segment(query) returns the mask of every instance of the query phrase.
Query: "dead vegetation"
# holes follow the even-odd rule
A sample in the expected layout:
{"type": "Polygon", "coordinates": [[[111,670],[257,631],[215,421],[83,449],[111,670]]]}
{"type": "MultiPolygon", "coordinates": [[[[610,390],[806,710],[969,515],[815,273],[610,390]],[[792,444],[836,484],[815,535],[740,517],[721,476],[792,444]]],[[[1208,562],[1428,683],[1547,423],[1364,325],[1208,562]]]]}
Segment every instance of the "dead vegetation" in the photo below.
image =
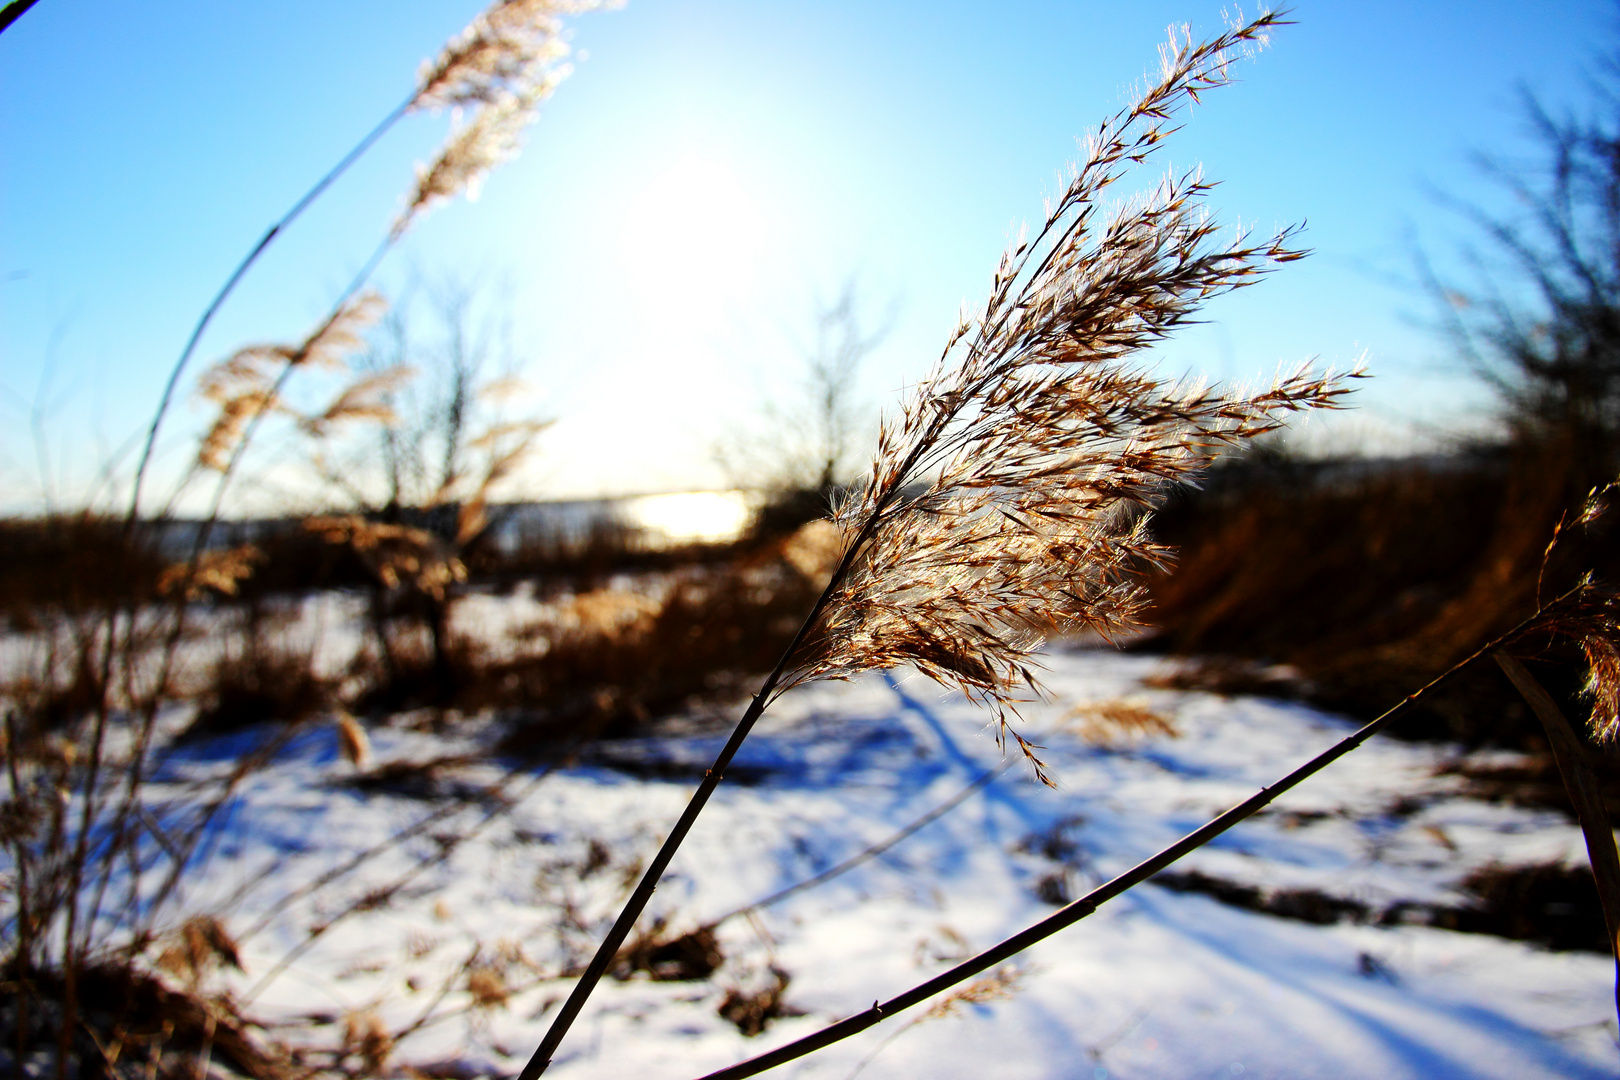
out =
{"type": "MultiPolygon", "coordinates": [[[[590,0],[500,0],[423,71],[408,98],[267,231],[204,310],[168,379],[134,468],[123,518],[90,512],[0,523],[0,612],[23,637],[0,686],[4,794],[0,814],[7,883],[0,906],[0,1067],[27,1076],[195,1077],[219,1068],[262,1080],[311,1075],[310,1056],[327,1075],[373,1074],[386,1067],[399,1034],[358,1010],[324,1050],[292,1049],[251,1019],[249,1003],[217,989],[221,968],[241,969],[240,941],[264,926],[242,929],[187,897],[188,877],[212,853],[240,786],[275,756],[302,722],[333,709],[341,695],[338,683],[316,671],[313,648],[291,645],[264,626],[263,585],[242,590],[268,558],[258,546],[221,546],[219,522],[229,489],[263,428],[322,443],[359,423],[385,421],[404,370],[355,371],[348,362],[385,304],[364,285],[380,259],[427,209],[470,188],[515,146],[536,108],[566,74],[561,16],[598,7],[590,0]],[[245,272],[288,225],[394,123],[410,111],[457,107],[456,127],[438,161],[422,170],[402,213],[358,275],[302,340],[240,348],[202,373],[196,392],[212,411],[187,471],[149,522],[148,473],[161,428],[204,331],[245,272]],[[269,736],[178,783],[164,774],[186,739],[257,727],[269,736]],[[211,487],[201,521],[176,524],[168,512],[189,489],[211,487]],[[321,368],[336,391],[312,406],[307,399],[322,388],[321,368]]],[[[436,600],[458,575],[457,558],[405,531],[379,560],[377,532],[394,522],[343,522],[350,572],[436,600]]],[[[469,434],[468,447],[488,457],[477,479],[443,493],[457,501],[456,544],[481,530],[489,486],[512,467],[535,430],[520,423],[469,434]]],[[[358,768],[365,757],[365,733],[346,715],[337,715],[341,745],[358,768]]],[[[309,928],[304,944],[322,934],[329,923],[309,928]]],[[[436,646],[443,624],[428,614],[436,646]]],[[[264,879],[245,882],[238,900],[264,879]]]]}
{"type": "Polygon", "coordinates": [[[784,997],[792,978],[787,972],[773,965],[768,968],[763,979],[756,980],[757,985],[750,987],[740,985],[730,988],[718,1008],[719,1015],[737,1027],[744,1036],[754,1037],[765,1031],[771,1021],[779,1018],[803,1015],[801,1011],[786,1003],[784,997]]]}
{"type": "MultiPolygon", "coordinates": [[[[1177,561],[1151,581],[1153,634],[1141,647],[1198,658],[1166,682],[1168,686],[1303,697],[1338,711],[1369,718],[1416,685],[1421,685],[1533,610],[1538,599],[1568,588],[1583,571],[1620,581],[1620,551],[1607,521],[1567,528],[1544,568],[1549,542],[1567,508],[1581,501],[1570,471],[1546,460],[1501,453],[1439,460],[1372,462],[1263,461],[1220,469],[1202,491],[1181,493],[1155,520],[1155,534],[1179,550],[1177,561]]],[[[1541,727],[1498,672],[1480,668],[1426,699],[1391,734],[1545,752],[1541,727]]],[[[1555,647],[1537,673],[1575,710],[1585,664],[1578,651],[1555,647]]]]}
{"type": "MultiPolygon", "coordinates": [[[[465,1012],[491,1012],[543,979],[582,976],[554,1034],[558,1039],[596,977],[711,980],[726,962],[714,927],[606,941],[596,961],[541,968],[516,947],[474,947],[413,1026],[390,1026],[369,1006],[308,1020],[328,1041],[292,1050],[252,1022],[248,1004],[211,989],[219,971],[242,967],[241,941],[383,852],[419,840],[427,850],[404,872],[331,905],[257,985],[276,979],[312,943],[357,913],[381,910],[514,803],[519,769],[489,784],[462,781],[469,756],[369,764],[366,731],[345,709],[375,718],[421,707],[441,726],[473,713],[501,717],[503,752],[555,762],[700,702],[738,699],[773,665],[734,743],[774,696],[798,684],[909,664],[987,706],[1044,780],[1043,765],[1013,723],[1036,650],[1054,633],[1131,633],[1143,614],[1145,577],[1178,539],[1186,552],[1177,570],[1150,584],[1164,648],[1243,657],[1188,672],[1181,683],[1241,692],[1288,684],[1352,712],[1385,703],[1443,671],[1539,606],[1543,589],[1569,597],[1574,570],[1608,563],[1571,542],[1548,564],[1545,540],[1569,503],[1567,486],[1512,461],[1273,485],[1215,484],[1205,502],[1174,503],[1151,532],[1144,514],[1232,446],[1274,429],[1288,412],[1337,406],[1339,380],[1300,370],[1253,394],[1228,395],[1161,378],[1128,358],[1192,318],[1201,303],[1297,257],[1290,234],[1222,239],[1199,207],[1210,185],[1186,173],[1099,221],[1099,195],[1159,146],[1177,109],[1226,81],[1230,50],[1261,39],[1276,19],[1267,15],[1208,44],[1173,40],[1161,82],[1104,127],[1037,238],[1007,252],[984,311],[953,334],[939,368],[885,433],[870,477],[825,521],[735,547],[650,555],[625,532],[532,547],[504,563],[486,546],[494,486],[526,452],[539,422],[491,427],[466,443],[487,452],[480,469],[449,467],[430,495],[311,518],[287,551],[366,588],[371,642],[343,677],[317,674],[314,650],[280,643],[259,616],[271,580],[305,581],[260,548],[209,548],[223,493],[261,423],[277,417],[322,441],[340,424],[391,423],[400,368],[358,372],[320,409],[296,409],[282,391],[293,373],[342,362],[381,307],[355,284],[302,343],[244,348],[209,371],[202,389],[217,411],[196,455],[197,474],[218,473],[218,494],[187,559],[174,563],[135,542],[140,530],[87,516],[8,525],[0,537],[14,555],[7,618],[47,643],[42,662],[6,686],[7,792],[0,829],[15,874],[0,1034],[18,1070],[180,1076],[216,1060],[247,1076],[372,1075],[394,1067],[397,1049],[452,993],[465,1012]],[[295,727],[323,715],[336,721],[351,788],[443,804],[243,928],[184,906],[182,883],[237,789],[295,727]],[[453,607],[475,573],[511,577],[539,568],[554,574],[554,615],[501,650],[453,631],[453,607]],[[142,785],[177,739],[272,728],[255,750],[155,808],[142,785]],[[195,605],[225,613],[238,600],[244,614],[197,687],[185,689],[181,646],[196,636],[195,605]],[[648,589],[606,579],[626,565],[663,571],[648,589]],[[188,699],[197,708],[185,733],[165,727],[167,711],[188,699]]],[[[595,6],[503,0],[430,66],[408,107],[478,106],[419,180],[382,250],[424,210],[471,185],[507,152],[559,75],[556,14],[595,6]]],[[[1591,906],[1575,871],[1535,867],[1481,872],[1466,883],[1477,904],[1378,915],[1587,948],[1591,906]],[[1534,913],[1576,912],[1554,928],[1534,913]]],[[[1301,890],[1269,891],[1188,871],[1154,879],[1256,911],[1323,924],[1374,915],[1359,903],[1301,890]]],[[[1507,695],[1464,687],[1427,699],[1428,733],[1534,745],[1511,706],[1483,727],[1474,702],[1507,695]]],[[[746,1036],[787,1015],[788,973],[775,965],[729,987],[717,1011],[746,1036]]],[[[1097,742],[1175,732],[1147,706],[1126,701],[1083,705],[1067,719],[1097,742]]],[[[1029,850],[1063,865],[1035,887],[1052,905],[1073,905],[1080,850],[1060,828],[1029,850]]],[[[1012,993],[1018,972],[1006,967],[947,996],[929,1016],[1012,993]]],[[[1613,626],[1599,599],[1543,630],[1613,626]]],[[[630,902],[626,931],[681,837],[678,829],[630,902]]],[[[594,847],[560,872],[588,880],[613,862],[594,847]]],[[[597,929],[572,906],[560,917],[577,938],[597,929]]],[[[703,782],[712,791],[734,744],[703,782]]],[[[629,888],[641,864],[616,868],[629,888]]]]}
{"type": "Polygon", "coordinates": [[[1198,893],[1239,909],[1320,925],[1348,922],[1387,926],[1415,924],[1468,933],[1484,934],[1535,943],[1554,950],[1577,950],[1608,954],[1612,952],[1604,927],[1604,915],[1591,869],[1555,863],[1487,867],[1474,871],[1458,885],[1467,900],[1451,905],[1399,901],[1380,908],[1351,897],[1336,896],[1318,889],[1270,888],[1225,879],[1194,870],[1162,872],[1151,881],[1172,891],[1198,893]]]}
{"type": "Polygon", "coordinates": [[[609,590],[583,594],[574,600],[573,620],[549,637],[542,653],[491,662],[470,705],[524,709],[504,746],[512,751],[539,752],[582,731],[600,737],[627,734],[692,702],[735,699],[758,672],[769,668],[791,641],[799,619],[814,600],[817,584],[788,559],[789,548],[780,543],[726,565],[673,575],[659,600],[609,590]]]}

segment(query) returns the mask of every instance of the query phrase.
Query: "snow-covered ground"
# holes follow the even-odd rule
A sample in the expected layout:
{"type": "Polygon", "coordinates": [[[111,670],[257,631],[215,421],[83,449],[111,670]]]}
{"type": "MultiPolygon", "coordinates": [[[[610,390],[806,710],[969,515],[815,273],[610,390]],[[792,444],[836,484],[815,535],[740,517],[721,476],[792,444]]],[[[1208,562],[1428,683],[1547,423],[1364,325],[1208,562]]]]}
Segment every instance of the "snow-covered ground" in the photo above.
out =
{"type": "MultiPolygon", "coordinates": [[[[372,1015],[394,1030],[428,1017],[392,1056],[440,1076],[516,1073],[571,982],[550,976],[584,959],[724,736],[697,722],[665,738],[625,743],[547,774],[452,762],[408,791],[357,791],[331,728],[311,728],[245,787],[188,899],[193,910],[223,904],[247,971],[230,976],[233,992],[293,1042],[327,1042],[346,1016],[361,1029],[372,1015]],[[434,824],[251,929],[277,899],[430,813],[434,824]]],[[[875,860],[771,907],[724,919],[717,931],[725,962],[705,981],[606,980],[566,1041],[548,1077],[696,1077],[866,1008],[1050,913],[1061,894],[1078,895],[1218,813],[1349,731],[1348,722],[1291,703],[1144,688],[1162,660],[1080,649],[1048,656],[1050,701],[1026,708],[1026,732],[1045,745],[1059,791],[1037,786],[1017,764],[875,860]],[[729,993],[771,986],[773,968],[791,977],[782,1000],[797,1012],[749,1038],[717,1011],[729,993]],[[1084,739],[1087,706],[1121,702],[1157,712],[1177,733],[1084,739]]],[[[1231,908],[1205,896],[1147,884],[1022,956],[1001,994],[919,1023],[922,1007],[779,1071],[805,1077],[1177,1078],[1613,1077],[1619,1071],[1611,960],[1417,925],[1314,925],[1231,908]]],[[[949,800],[1001,760],[984,715],[925,680],[900,674],[797,689],[766,714],[648,909],[669,937],[698,927],[834,865],[949,800]]],[[[1449,751],[1378,738],[1177,867],[1266,888],[1307,888],[1383,910],[1399,901],[1459,905],[1458,882],[1482,865],[1585,858],[1578,830],[1555,814],[1475,801],[1435,770],[1449,751]]],[[[471,753],[480,735],[434,735],[402,724],[371,731],[377,763],[471,753]]],[[[174,762],[167,783],[222,768],[237,744],[219,742],[174,762]]]]}

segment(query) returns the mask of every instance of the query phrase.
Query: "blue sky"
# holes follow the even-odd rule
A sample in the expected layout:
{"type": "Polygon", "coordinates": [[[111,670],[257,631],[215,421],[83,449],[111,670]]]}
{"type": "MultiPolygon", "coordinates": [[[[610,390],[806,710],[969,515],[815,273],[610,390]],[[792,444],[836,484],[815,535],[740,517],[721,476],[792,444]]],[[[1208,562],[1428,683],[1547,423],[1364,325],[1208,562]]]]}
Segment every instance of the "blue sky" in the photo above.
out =
{"type": "MultiPolygon", "coordinates": [[[[521,157],[492,174],[479,200],[437,210],[382,267],[380,285],[455,274],[505,299],[513,346],[541,409],[558,418],[520,487],[529,496],[668,490],[720,484],[710,447],[764,396],[787,394],[813,311],[853,277],[875,318],[892,311],[892,331],[863,374],[862,391],[885,402],[934,359],[960,304],[979,304],[1000,250],[1022,222],[1036,220],[1087,128],[1124,103],[1174,21],[1203,36],[1220,29],[1222,8],[1204,0],[1039,3],[636,0],[573,22],[578,69],[546,106],[521,157]]],[[[42,0],[0,39],[0,506],[35,505],[42,486],[30,416],[38,415],[60,495],[70,498],[142,428],[195,317],[235,261],[303,190],[411,89],[415,68],[479,9],[463,0],[94,3],[42,0]]],[[[1305,1],[1268,49],[1193,114],[1166,163],[1206,166],[1220,219],[1267,228],[1304,219],[1314,256],[1211,308],[1211,321],[1164,348],[1163,363],[1220,379],[1250,378],[1310,356],[1341,367],[1364,355],[1373,376],[1345,436],[1379,440],[1412,427],[1457,426],[1482,399],[1423,325],[1427,306],[1409,278],[1413,234],[1444,264],[1465,229],[1434,200],[1433,188],[1488,202],[1497,197],[1469,167],[1470,152],[1522,153],[1521,84],[1556,106],[1581,102],[1592,59],[1617,39],[1610,3],[1305,1]]],[[[449,120],[416,116],[396,129],[271,251],[204,339],[203,361],[248,342],[301,337],[369,252],[449,120]]],[[[159,476],[179,471],[205,414],[187,402],[165,441],[159,476]]]]}

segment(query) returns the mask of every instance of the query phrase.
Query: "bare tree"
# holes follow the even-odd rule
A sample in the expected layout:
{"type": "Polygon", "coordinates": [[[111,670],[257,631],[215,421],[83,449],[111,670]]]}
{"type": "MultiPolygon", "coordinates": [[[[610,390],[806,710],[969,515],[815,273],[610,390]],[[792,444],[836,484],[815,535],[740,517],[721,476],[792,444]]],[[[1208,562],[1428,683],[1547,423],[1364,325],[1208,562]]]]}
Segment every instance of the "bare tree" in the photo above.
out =
{"type": "Polygon", "coordinates": [[[865,465],[876,430],[876,410],[859,387],[862,365],[887,337],[892,325],[892,310],[873,323],[863,309],[856,283],[847,280],[834,303],[817,305],[812,340],[799,346],[800,368],[790,399],[764,402],[755,425],[734,431],[715,448],[715,456],[734,484],[766,492],[769,500],[763,519],[764,528],[788,527],[827,513],[838,491],[865,465]]]}
{"type": "Polygon", "coordinates": [[[465,578],[465,556],[489,534],[492,496],[524,461],[547,422],[532,415],[510,417],[504,403],[517,387],[510,350],[502,344],[504,329],[480,300],[476,286],[449,278],[428,291],[429,316],[437,332],[424,336],[415,318],[414,289],[390,312],[357,365],[374,377],[408,370],[414,377],[392,383],[369,431],[338,444],[317,443],[311,460],[329,490],[339,494],[347,512],[311,518],[309,528],[353,551],[373,574],[372,625],[387,675],[397,681],[404,667],[392,646],[387,622],[397,610],[420,617],[431,639],[433,693],[448,693],[455,683],[450,621],[456,586],[465,578]]]}
{"type": "Polygon", "coordinates": [[[1437,302],[1443,327],[1465,362],[1496,392],[1507,431],[1517,446],[1564,458],[1575,482],[1585,486],[1613,476],[1620,461],[1620,56],[1606,61],[1586,115],[1553,113],[1527,91],[1523,101],[1534,139],[1534,157],[1519,161],[1481,154],[1479,168],[1510,198],[1511,210],[1499,213],[1457,200],[1450,201],[1478,234],[1478,242],[1462,252],[1469,268],[1467,284],[1442,278],[1420,255],[1419,269],[1437,302]]]}

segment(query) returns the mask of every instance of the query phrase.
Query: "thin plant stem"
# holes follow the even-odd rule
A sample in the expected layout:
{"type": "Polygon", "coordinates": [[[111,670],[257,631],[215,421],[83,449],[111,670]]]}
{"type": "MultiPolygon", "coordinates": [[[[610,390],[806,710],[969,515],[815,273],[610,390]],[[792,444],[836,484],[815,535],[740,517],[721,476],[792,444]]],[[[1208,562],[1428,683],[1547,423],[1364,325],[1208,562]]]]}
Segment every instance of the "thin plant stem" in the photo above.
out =
{"type": "MultiPolygon", "coordinates": [[[[16,893],[17,953],[21,960],[14,974],[16,982],[14,1009],[14,1020],[16,1043],[16,1062],[26,1061],[28,1038],[28,995],[25,983],[32,969],[33,951],[30,894],[29,865],[24,846],[28,842],[25,837],[14,840],[14,856],[17,876],[16,893]]],[[[13,712],[8,708],[4,713],[7,771],[13,799],[20,804],[25,796],[17,764],[17,732],[13,712]]]]}
{"type": "Polygon", "coordinates": [[[56,1069],[58,1080],[66,1080],[68,1060],[71,1052],[73,1026],[78,1015],[76,933],[81,907],[81,891],[90,835],[97,813],[99,781],[111,708],[108,696],[111,658],[115,646],[116,614],[107,621],[105,653],[101,679],[97,688],[97,704],[84,783],[79,825],[69,864],[66,920],[63,935],[63,1012],[59,1033],[56,1069]]]}
{"type": "MultiPolygon", "coordinates": [[[[161,426],[170,407],[180,379],[203,334],[224,301],[272,241],[413,106],[417,95],[414,91],[358,143],[278,220],[239,264],[204,311],[169,376],[146,437],[134,480],[124,528],[126,537],[131,536],[138,517],[140,494],[161,426]]],[[[160,698],[170,676],[189,608],[183,592],[177,602],[152,700],[148,702],[123,800],[113,823],[113,843],[127,824],[129,813],[143,780],[145,756],[160,698]]],[[[86,789],[85,821],[93,814],[94,787],[99,775],[101,751],[110,705],[107,700],[116,646],[119,610],[110,609],[105,626],[107,645],[101,662],[102,677],[86,789]]],[[[194,566],[208,544],[234,470],[264,414],[260,412],[250,423],[217,486],[208,518],[195,535],[189,562],[194,566]]],[[[400,234],[392,229],[372,254],[333,308],[340,309],[364,284],[400,234]]],[[[68,997],[73,995],[71,968],[77,901],[70,898],[68,916],[68,997]]],[[[136,601],[132,600],[127,611],[126,649],[133,653],[137,617],[136,601]]],[[[82,827],[74,862],[75,898],[81,872],[86,827],[82,827]]],[[[272,395],[279,393],[293,367],[290,363],[278,378],[272,395]]],[[[106,880],[96,888],[94,911],[99,914],[106,880]]],[[[111,875],[113,859],[108,860],[103,873],[111,875]]]]}
{"type": "MultiPolygon", "coordinates": [[[[185,587],[178,594],[152,697],[146,707],[140,745],[143,752],[134,761],[126,787],[126,795],[118,820],[120,829],[144,779],[145,750],[163,690],[171,676],[190,608],[185,587]]],[[[208,514],[194,537],[188,563],[193,573],[206,549],[221,513],[226,492],[253,438],[269,410],[264,408],[250,420],[220,476],[208,514]]],[[[360,290],[401,234],[392,229],[383,239],[332,307],[332,318],[360,290]]],[[[173,888],[212,817],[224,805],[241,774],[233,773],[231,783],[210,808],[190,837],[184,858],[176,863],[158,895],[166,895],[173,888]]],[[[297,365],[289,360],[284,365],[270,392],[270,401],[277,398],[297,365]]],[[[105,691],[103,687],[103,706],[98,716],[98,741],[105,712],[105,691]]],[[[100,760],[92,758],[93,770],[100,760]]],[[[70,906],[70,921],[74,912],[70,906]]]]}
{"type": "Polygon", "coordinates": [[[845,1078],[845,1080],[854,1080],[890,1045],[903,1035],[929,1018],[928,1014],[912,1019],[908,1024],[892,1032],[883,1039],[862,1059],[856,1065],[845,1078]]]}
{"type": "Polygon", "coordinates": [[[9,27],[35,4],[38,0],[13,0],[0,9],[0,32],[4,32],[9,27]]]}
{"type": "Polygon", "coordinates": [[[161,426],[171,405],[180,380],[202,337],[217,312],[251,267],[280,233],[298,217],[363,154],[412,108],[418,93],[413,93],[392,110],[278,220],[264,234],[237,266],[202,313],[171,372],[148,430],[136,471],[126,521],[126,531],[132,528],[138,514],[140,496],[161,426]]]}
{"type": "MultiPolygon", "coordinates": [[[[222,472],[207,516],[195,537],[190,558],[193,567],[205,550],[221,514],[224,497],[232,479],[256,433],[271,409],[267,407],[257,411],[249,421],[222,472]]],[[[361,289],[403,233],[390,229],[333,305],[325,322],[330,322],[361,289]]],[[[274,403],[299,363],[289,359],[284,364],[269,392],[268,400],[274,403]]]]}
{"type": "MultiPolygon", "coordinates": [[[[823,592],[742,716],[671,831],[652,860],[613,925],[517,1080],[533,1080],[543,1074],[558,1046],[634,926],[673,857],[723,777],[724,771],[774,696],[778,685],[820,616],[882,518],[881,512],[872,514],[845,553],[823,592]]],[[[897,489],[886,496],[889,501],[900,496],[897,489]]]]}
{"type": "MultiPolygon", "coordinates": [[[[316,944],[317,940],[339,923],[356,914],[371,908],[381,899],[389,898],[425,872],[448,861],[462,844],[474,838],[498,818],[508,813],[537,789],[558,767],[560,758],[549,763],[532,777],[520,791],[510,798],[504,796],[505,780],[493,789],[497,796],[482,818],[471,827],[458,833],[431,857],[417,861],[407,870],[382,887],[375,889],[309,930],[301,941],[281,957],[240,999],[243,1005],[249,1004],[285,970],[316,944]]],[[[258,933],[269,923],[269,915],[250,928],[250,933],[258,933]]],[[[582,744],[587,736],[583,736],[576,745],[582,744]]],[[[517,774],[508,773],[507,781],[517,774]]],[[[369,857],[370,851],[361,854],[369,857]]]]}
{"type": "MultiPolygon", "coordinates": [[[[869,1009],[771,1051],[703,1076],[700,1080],[743,1080],[848,1038],[1002,962],[1094,913],[1101,905],[1121,895],[1248,818],[1287,791],[1355,749],[1428,694],[1482,657],[1517,638],[1547,610],[1544,606],[1518,625],[1479,648],[1364,726],[1226,812],[1108,882],[1033,925],[935,977],[869,1009]]],[[[1554,601],[1554,605],[1579,593],[1585,586],[1578,586],[1554,601]]]]}

